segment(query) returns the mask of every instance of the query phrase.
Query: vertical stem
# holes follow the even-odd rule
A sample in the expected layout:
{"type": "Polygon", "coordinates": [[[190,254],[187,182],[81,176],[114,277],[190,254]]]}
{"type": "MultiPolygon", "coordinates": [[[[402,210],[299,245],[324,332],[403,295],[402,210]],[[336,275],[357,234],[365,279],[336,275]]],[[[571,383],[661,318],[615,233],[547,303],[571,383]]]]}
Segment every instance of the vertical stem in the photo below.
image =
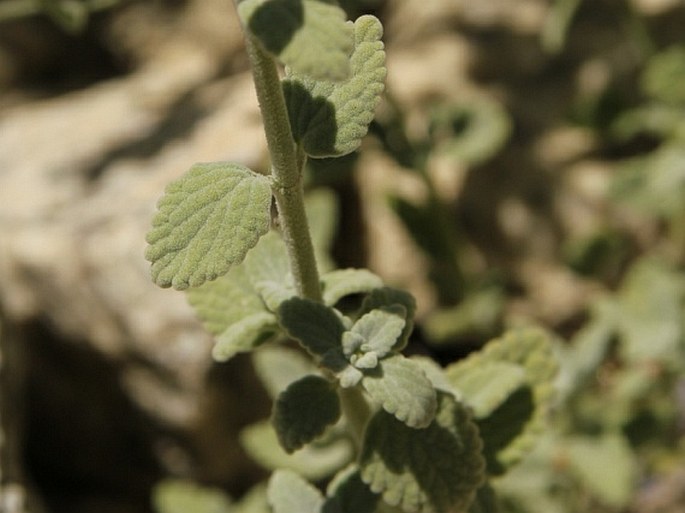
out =
{"type": "Polygon", "coordinates": [[[303,176],[302,169],[306,157],[298,151],[291,132],[287,110],[275,61],[259,45],[250,35],[246,32],[246,47],[251,66],[258,100],[263,119],[265,132],[272,163],[272,188],[277,204],[283,237],[287,248],[290,264],[296,287],[300,296],[318,301],[322,300],[316,261],[304,206],[303,176]]]}
{"type": "Polygon", "coordinates": [[[358,449],[360,448],[363,438],[365,428],[371,416],[371,409],[361,391],[357,386],[352,388],[339,388],[338,392],[341,402],[344,417],[347,422],[349,430],[353,437],[358,449]]]}

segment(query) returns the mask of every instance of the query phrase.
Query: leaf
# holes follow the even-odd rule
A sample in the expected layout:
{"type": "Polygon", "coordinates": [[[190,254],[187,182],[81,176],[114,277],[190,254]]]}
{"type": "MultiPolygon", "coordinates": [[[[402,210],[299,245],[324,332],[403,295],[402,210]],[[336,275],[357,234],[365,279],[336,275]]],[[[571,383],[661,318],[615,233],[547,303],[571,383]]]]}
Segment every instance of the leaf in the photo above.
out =
{"type": "Polygon", "coordinates": [[[450,394],[438,392],[438,412],[433,422],[426,429],[414,430],[382,410],[373,416],[367,428],[360,458],[361,477],[375,493],[381,493],[384,500],[392,506],[399,506],[404,512],[419,513],[443,513],[449,511],[461,511],[468,508],[484,478],[484,462],[481,453],[482,443],[467,408],[456,401],[450,394]]]}
{"type": "Polygon", "coordinates": [[[243,265],[238,265],[218,279],[187,291],[187,298],[208,331],[217,337],[217,344],[214,348],[213,356],[220,361],[225,361],[237,353],[251,350],[263,342],[279,328],[274,314],[266,310],[262,301],[255,292],[247,276],[243,265]]]}
{"type": "Polygon", "coordinates": [[[259,483],[251,488],[242,496],[240,500],[231,511],[231,513],[271,513],[270,508],[268,504],[266,492],[266,483],[259,483]]]}
{"type": "Polygon", "coordinates": [[[330,440],[318,441],[306,446],[292,454],[287,454],[280,445],[272,425],[268,420],[244,428],[239,435],[241,444],[251,458],[264,467],[271,470],[282,468],[288,468],[311,480],[320,480],[330,475],[350,462],[353,457],[353,452],[350,440],[334,437],[330,440]]]}
{"type": "Polygon", "coordinates": [[[271,506],[274,513],[320,513],[324,500],[319,490],[294,472],[289,470],[277,470],[270,478],[267,490],[268,501],[271,506]]]}
{"type": "Polygon", "coordinates": [[[384,87],[384,80],[386,75],[384,46],[382,42],[382,25],[375,17],[367,15],[358,18],[354,24],[354,50],[350,59],[352,74],[350,78],[342,82],[316,81],[293,70],[288,71],[282,83],[288,109],[293,136],[308,155],[314,158],[340,156],[350,153],[358,148],[367,132],[384,87]]]}
{"type": "Polygon", "coordinates": [[[553,380],[556,374],[557,366],[548,337],[542,331],[531,329],[523,329],[509,332],[499,339],[489,342],[484,349],[446,368],[446,375],[455,388],[462,392],[464,401],[474,409],[484,443],[484,450],[488,464],[488,472],[494,475],[500,474],[519,461],[534,445],[539,434],[546,425],[546,418],[554,391],[553,380]],[[506,368],[509,376],[501,381],[492,371],[498,368],[497,363],[520,367],[524,378],[521,386],[515,386],[520,378],[510,367],[500,366],[502,370],[506,368]],[[473,390],[479,387],[489,387],[485,389],[473,390]],[[487,380],[488,375],[492,376],[491,380],[487,380]]]}
{"type": "Polygon", "coordinates": [[[621,509],[627,506],[633,494],[637,475],[637,463],[632,449],[625,438],[618,434],[607,434],[598,438],[582,437],[578,436],[569,439],[566,443],[565,455],[570,465],[571,469],[594,494],[608,505],[621,509]]]}
{"type": "Polygon", "coordinates": [[[215,360],[219,362],[224,362],[239,353],[245,352],[249,352],[263,342],[273,334],[278,331],[278,323],[275,315],[269,312],[258,312],[244,318],[233,324],[217,337],[217,341],[212,351],[212,355],[215,360]]]}
{"type": "Polygon", "coordinates": [[[439,151],[460,162],[470,165],[475,165],[486,161],[498,153],[506,143],[511,131],[511,122],[508,115],[499,103],[490,99],[483,98],[471,100],[467,103],[452,105],[443,105],[435,113],[431,130],[439,151]]]}
{"type": "Polygon", "coordinates": [[[456,376],[452,375],[451,383],[461,394],[473,409],[476,418],[484,418],[490,414],[518,389],[526,384],[525,370],[522,366],[502,361],[485,361],[469,372],[456,376]]]}
{"type": "Polygon", "coordinates": [[[238,4],[238,11],[243,24],[260,42],[264,48],[285,64],[302,75],[315,79],[338,81],[348,78],[350,74],[350,66],[349,57],[353,47],[353,29],[346,21],[345,12],[332,2],[317,0],[244,0],[238,4]]]}
{"type": "Polygon", "coordinates": [[[672,106],[685,105],[685,93],[680,85],[685,81],[685,45],[675,45],[649,58],[649,62],[641,79],[642,88],[649,96],[672,106]]]}
{"type": "Polygon", "coordinates": [[[379,499],[378,495],[373,493],[369,488],[361,479],[360,472],[356,465],[352,465],[335,476],[328,488],[327,493],[327,498],[323,506],[321,513],[374,513],[379,499]]]}
{"type": "Polygon", "coordinates": [[[313,373],[316,369],[311,360],[302,353],[295,350],[277,346],[265,346],[252,354],[252,361],[256,373],[272,399],[276,398],[289,384],[309,374],[313,373]]]}
{"type": "MultiPolygon", "coordinates": [[[[298,341],[313,355],[323,359],[340,353],[340,363],[344,367],[347,363],[342,356],[340,341],[345,328],[341,320],[333,309],[313,301],[297,297],[293,297],[280,305],[279,312],[279,320],[282,326],[290,337],[298,341]]],[[[337,367],[331,370],[342,370],[337,367]]],[[[335,358],[327,362],[333,363],[335,358]]]]}
{"type": "Polygon", "coordinates": [[[401,334],[405,325],[405,310],[403,306],[399,305],[394,305],[394,307],[386,307],[383,309],[376,309],[364,315],[355,322],[350,332],[360,338],[361,342],[360,351],[367,354],[373,352],[378,358],[382,358],[390,352],[401,334]]]}
{"type": "Polygon", "coordinates": [[[323,300],[326,305],[333,306],[341,299],[346,296],[356,294],[368,293],[375,289],[383,286],[382,279],[365,269],[339,269],[327,273],[322,276],[321,280],[323,300]]]}
{"type": "Polygon", "coordinates": [[[676,369],[683,364],[683,341],[685,337],[685,324],[683,324],[683,310],[685,303],[685,275],[659,261],[645,258],[633,265],[623,283],[618,295],[617,327],[621,340],[620,351],[622,356],[630,362],[657,361],[676,369]]]}
{"type": "Polygon", "coordinates": [[[257,245],[246,256],[244,264],[251,283],[270,311],[277,311],[279,305],[283,302],[296,294],[285,245],[280,235],[276,231],[271,231],[262,237],[257,245]]]}
{"type": "Polygon", "coordinates": [[[364,374],[361,384],[373,400],[381,404],[383,409],[412,428],[420,428],[428,426],[434,418],[437,406],[436,391],[418,364],[398,354],[384,359],[378,367],[364,374]]]}
{"type": "Polygon", "coordinates": [[[377,309],[382,309],[385,307],[393,307],[400,304],[406,311],[405,321],[406,321],[404,328],[393,349],[395,351],[401,351],[406,345],[414,325],[413,320],[416,310],[416,302],[413,296],[409,293],[405,291],[388,287],[382,287],[373,290],[363,301],[360,314],[367,313],[377,309]]]}
{"type": "Polygon", "coordinates": [[[232,266],[240,263],[247,253],[268,230],[271,217],[271,190],[268,178],[236,164],[220,162],[195,164],[184,176],[168,185],[165,194],[158,203],[158,212],[152,222],[152,229],[147,235],[148,247],[145,254],[146,259],[152,263],[151,270],[153,281],[161,287],[172,287],[179,290],[197,286],[226,274],[232,266]]]}
{"type": "Polygon", "coordinates": [[[152,499],[154,508],[157,513],[229,513],[233,512],[232,502],[228,496],[218,489],[203,487],[191,482],[186,481],[169,479],[161,482],[154,487],[152,499]]]}
{"type": "Polygon", "coordinates": [[[309,225],[317,263],[320,271],[324,273],[334,268],[335,266],[330,256],[336,233],[339,214],[338,209],[337,198],[331,190],[322,188],[318,188],[307,193],[305,200],[305,208],[309,222],[309,225]]]}
{"type": "Polygon", "coordinates": [[[274,405],[272,421],[279,440],[286,452],[291,453],[312,441],[323,433],[327,427],[335,423],[339,419],[341,412],[340,402],[334,385],[322,377],[312,375],[308,375],[290,384],[278,397],[274,405]]]}

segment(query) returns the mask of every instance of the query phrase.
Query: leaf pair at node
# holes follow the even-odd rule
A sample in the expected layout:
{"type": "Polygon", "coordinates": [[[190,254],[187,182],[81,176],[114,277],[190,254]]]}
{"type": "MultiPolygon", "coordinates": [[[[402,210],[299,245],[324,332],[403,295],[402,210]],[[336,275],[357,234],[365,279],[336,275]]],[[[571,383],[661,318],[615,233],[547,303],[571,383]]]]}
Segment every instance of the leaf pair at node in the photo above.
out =
{"type": "Polygon", "coordinates": [[[419,366],[399,353],[405,346],[409,332],[405,329],[415,310],[414,299],[408,294],[385,287],[371,292],[362,304],[360,317],[354,322],[333,308],[313,301],[294,297],[283,303],[279,310],[279,321],[288,336],[297,340],[316,358],[320,365],[335,375],[341,387],[346,388],[361,385],[367,393],[389,413],[412,428],[426,427],[432,421],[437,407],[435,390],[419,366]]]}

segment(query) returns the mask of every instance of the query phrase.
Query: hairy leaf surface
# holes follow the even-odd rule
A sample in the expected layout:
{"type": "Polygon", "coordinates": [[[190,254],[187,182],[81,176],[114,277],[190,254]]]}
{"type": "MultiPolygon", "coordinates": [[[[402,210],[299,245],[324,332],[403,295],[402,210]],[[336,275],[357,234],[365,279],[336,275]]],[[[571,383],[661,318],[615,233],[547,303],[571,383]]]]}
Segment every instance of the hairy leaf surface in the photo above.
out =
{"type": "Polygon", "coordinates": [[[382,309],[373,310],[357,320],[350,331],[353,334],[359,339],[360,343],[358,350],[362,353],[372,353],[378,358],[383,358],[390,352],[401,334],[406,322],[404,318],[406,314],[405,308],[400,305],[394,305],[394,307],[386,307],[382,309]]]}
{"type": "Polygon", "coordinates": [[[297,340],[312,354],[322,359],[326,358],[328,363],[333,363],[338,358],[329,359],[340,352],[340,363],[345,363],[341,350],[340,341],[345,328],[341,320],[333,309],[313,301],[297,297],[293,297],[280,305],[279,312],[279,318],[281,325],[290,337],[297,340]]]}
{"type": "Polygon", "coordinates": [[[463,398],[477,413],[476,417],[484,443],[484,451],[488,464],[488,471],[492,474],[500,474],[520,460],[533,446],[539,433],[543,430],[553,391],[553,379],[556,373],[557,366],[548,337],[539,330],[528,329],[511,331],[499,339],[489,342],[483,350],[449,366],[446,370],[447,377],[463,398]],[[497,370],[502,373],[503,379],[498,379],[497,370]],[[519,373],[514,367],[521,368],[519,373]]]}
{"type": "Polygon", "coordinates": [[[277,470],[270,478],[267,490],[268,501],[272,508],[273,513],[320,513],[324,500],[322,494],[312,485],[293,471],[289,470],[277,470]]]}
{"type": "Polygon", "coordinates": [[[327,427],[333,424],[339,419],[341,411],[339,399],[333,384],[321,377],[313,375],[308,375],[290,384],[278,397],[274,405],[272,421],[281,445],[287,452],[291,453],[312,441],[323,433],[327,427]]]}
{"type": "Polygon", "coordinates": [[[405,291],[388,287],[382,287],[373,290],[363,301],[361,309],[362,314],[370,312],[377,309],[392,308],[398,305],[404,308],[405,313],[405,325],[401,335],[394,346],[392,350],[399,352],[406,346],[414,325],[413,320],[416,310],[416,302],[413,296],[409,293],[405,291]]]}
{"type": "Polygon", "coordinates": [[[345,12],[334,3],[320,0],[244,0],[238,4],[238,11],[244,25],[252,35],[256,37],[264,48],[285,64],[297,72],[314,79],[336,81],[346,79],[350,74],[350,66],[349,57],[353,47],[353,29],[347,22],[345,12]]]}
{"type": "Polygon", "coordinates": [[[423,429],[412,429],[384,411],[377,412],[368,424],[360,460],[361,476],[374,492],[382,494],[383,499],[391,505],[398,506],[405,512],[418,513],[440,513],[465,510],[473,501],[477,488],[482,484],[484,477],[484,462],[481,453],[482,443],[467,408],[456,401],[450,394],[438,392],[439,408],[434,420],[429,426],[423,429]]]}
{"type": "Polygon", "coordinates": [[[278,323],[275,315],[270,312],[258,312],[243,318],[229,327],[217,337],[217,341],[213,348],[212,355],[215,360],[220,362],[227,361],[236,354],[250,351],[278,330],[278,323]]]}
{"type": "Polygon", "coordinates": [[[366,372],[362,379],[362,385],[372,398],[382,405],[383,409],[411,428],[422,428],[430,424],[435,416],[437,405],[436,391],[418,364],[398,354],[382,360],[378,367],[366,372]]]}
{"type": "Polygon", "coordinates": [[[323,299],[325,304],[332,306],[345,296],[356,294],[367,293],[383,285],[381,278],[365,269],[340,269],[329,272],[323,275],[321,279],[323,299]]]}
{"type": "Polygon", "coordinates": [[[283,84],[293,135],[310,157],[329,157],[340,156],[350,153],[359,147],[362,137],[366,134],[383,90],[386,72],[384,46],[382,42],[382,25],[375,17],[366,15],[359,18],[354,24],[354,50],[350,60],[352,73],[350,78],[341,82],[318,81],[299,73],[294,69],[289,70],[283,84]]]}
{"type": "Polygon", "coordinates": [[[147,235],[148,247],[144,256],[150,261],[153,281],[161,287],[172,287],[179,290],[197,286],[226,274],[232,266],[240,263],[247,253],[268,230],[271,217],[271,188],[267,178],[237,164],[216,162],[195,164],[184,176],[168,185],[165,194],[158,203],[158,212],[152,222],[152,229],[147,235]]]}

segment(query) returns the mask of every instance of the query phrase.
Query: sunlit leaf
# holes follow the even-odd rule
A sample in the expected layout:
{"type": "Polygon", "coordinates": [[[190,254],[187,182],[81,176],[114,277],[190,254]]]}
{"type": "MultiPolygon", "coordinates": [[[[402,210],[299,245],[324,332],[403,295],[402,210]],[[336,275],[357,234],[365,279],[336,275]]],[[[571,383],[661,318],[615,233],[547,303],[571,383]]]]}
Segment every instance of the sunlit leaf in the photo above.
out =
{"type": "Polygon", "coordinates": [[[375,369],[365,372],[362,381],[362,385],[374,401],[382,405],[383,409],[412,428],[422,428],[430,424],[434,418],[437,406],[436,391],[418,364],[398,354],[382,360],[381,364],[375,369]]]}
{"type": "Polygon", "coordinates": [[[382,494],[383,499],[392,506],[399,506],[403,511],[415,513],[443,513],[449,511],[462,511],[468,508],[484,478],[484,462],[481,453],[482,443],[467,408],[459,403],[450,394],[439,392],[438,397],[438,412],[433,422],[425,429],[413,429],[384,411],[377,412],[368,425],[360,459],[361,475],[372,491],[382,494]]]}
{"type": "Polygon", "coordinates": [[[268,501],[272,508],[273,513],[320,513],[324,500],[322,495],[319,490],[291,470],[277,470],[270,478],[267,490],[267,495],[268,501]]]}
{"type": "Polygon", "coordinates": [[[296,140],[310,157],[323,157],[340,156],[350,153],[359,147],[362,137],[366,134],[383,90],[386,71],[384,64],[385,57],[384,46],[381,40],[382,26],[375,17],[366,15],[359,18],[354,24],[354,50],[350,60],[352,73],[349,79],[339,82],[314,80],[293,70],[289,71],[283,85],[293,134],[296,140]]]}
{"type": "Polygon", "coordinates": [[[346,21],[345,12],[333,2],[318,0],[244,0],[237,6],[243,24],[260,42],[267,51],[274,55],[282,62],[297,72],[314,79],[336,81],[346,79],[350,74],[350,66],[349,57],[353,47],[353,29],[346,21]]]}
{"type": "Polygon", "coordinates": [[[331,306],[335,305],[339,300],[348,295],[366,293],[370,292],[376,288],[382,287],[382,280],[376,275],[365,269],[340,269],[329,272],[323,275],[321,279],[324,303],[331,306]]]}
{"type": "Polygon", "coordinates": [[[310,480],[319,480],[332,474],[349,463],[353,457],[353,451],[349,439],[335,438],[325,441],[318,441],[306,446],[292,454],[287,454],[280,445],[272,425],[270,421],[265,421],[245,427],[240,434],[240,443],[253,460],[264,467],[271,470],[282,468],[289,468],[310,480]]]}
{"type": "Polygon", "coordinates": [[[268,230],[271,217],[271,190],[268,178],[236,164],[217,162],[194,165],[184,176],[168,185],[165,194],[158,203],[158,212],[152,222],[152,229],[147,235],[148,247],[144,256],[150,261],[153,281],[161,287],[173,287],[180,290],[197,286],[226,274],[230,268],[242,262],[246,254],[268,230]]]}

